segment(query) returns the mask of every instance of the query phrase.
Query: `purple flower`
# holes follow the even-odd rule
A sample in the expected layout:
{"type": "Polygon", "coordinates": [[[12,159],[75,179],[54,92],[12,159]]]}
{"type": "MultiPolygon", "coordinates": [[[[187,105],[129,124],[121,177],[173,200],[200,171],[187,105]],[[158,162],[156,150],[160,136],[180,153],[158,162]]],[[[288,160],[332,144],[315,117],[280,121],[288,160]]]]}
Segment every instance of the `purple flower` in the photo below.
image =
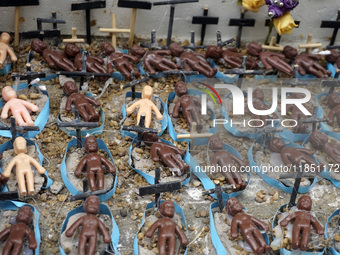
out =
{"type": "Polygon", "coordinates": [[[299,3],[299,0],[265,0],[266,4],[269,6],[268,11],[268,15],[272,18],[276,18],[281,17],[284,13],[292,11],[299,3]]]}

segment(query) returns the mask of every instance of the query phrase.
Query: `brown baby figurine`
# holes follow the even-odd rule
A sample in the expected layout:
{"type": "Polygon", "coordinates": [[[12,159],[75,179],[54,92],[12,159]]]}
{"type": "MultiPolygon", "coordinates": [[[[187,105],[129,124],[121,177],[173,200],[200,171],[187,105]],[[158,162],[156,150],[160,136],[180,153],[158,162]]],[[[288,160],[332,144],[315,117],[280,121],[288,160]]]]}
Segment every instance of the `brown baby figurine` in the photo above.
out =
{"type": "MultiPolygon", "coordinates": [[[[209,149],[211,149],[214,153],[212,160],[212,166],[214,166],[216,170],[218,165],[219,166],[223,169],[223,167],[226,167],[230,165],[233,166],[238,165],[239,167],[241,166],[245,166],[245,163],[239,158],[233,154],[224,150],[223,149],[223,143],[219,136],[217,135],[213,135],[208,139],[208,143],[209,149]]],[[[234,190],[236,190],[236,191],[245,189],[246,185],[246,184],[242,179],[240,173],[237,171],[224,171],[224,170],[221,172],[226,179],[228,183],[229,184],[234,186],[234,190]]]]}
{"type": "Polygon", "coordinates": [[[286,45],[284,48],[282,53],[284,54],[287,59],[291,59],[290,60],[295,58],[298,54],[298,50],[295,48],[289,45],[286,45]]]}
{"type": "Polygon", "coordinates": [[[161,157],[162,162],[167,166],[179,176],[185,173],[189,170],[189,166],[182,160],[181,156],[184,156],[186,152],[176,147],[162,142],[158,140],[158,135],[154,133],[143,133],[143,142],[147,145],[151,147],[151,153],[153,161],[158,162],[161,157]]]}
{"type": "Polygon", "coordinates": [[[310,236],[311,229],[311,225],[313,225],[318,235],[324,235],[324,230],[321,224],[317,220],[316,218],[312,216],[310,212],[312,207],[312,200],[308,195],[304,195],[299,198],[297,205],[298,210],[290,214],[281,221],[280,224],[282,227],[286,227],[293,219],[294,223],[292,233],[292,250],[300,249],[302,251],[306,251],[310,236]]]}
{"type": "Polygon", "coordinates": [[[233,197],[228,199],[225,206],[226,210],[229,215],[233,216],[230,230],[231,234],[231,238],[234,239],[238,238],[238,229],[240,230],[241,234],[244,239],[249,245],[255,254],[259,255],[264,254],[270,251],[271,249],[270,245],[267,245],[263,237],[258,228],[259,227],[265,231],[269,231],[269,226],[262,221],[254,217],[244,213],[242,213],[243,209],[242,205],[237,198],[233,197]]]}
{"type": "Polygon", "coordinates": [[[143,61],[145,67],[150,75],[155,75],[157,70],[163,72],[161,71],[166,71],[177,70],[178,66],[173,62],[169,59],[163,56],[163,55],[170,56],[172,51],[168,50],[155,50],[149,52],[145,54],[143,61]]]}
{"type": "Polygon", "coordinates": [[[333,93],[329,95],[328,96],[327,101],[328,105],[331,109],[328,116],[328,123],[331,125],[333,125],[334,121],[334,117],[336,117],[338,125],[340,126],[340,97],[337,93],[333,93]]]}
{"type": "Polygon", "coordinates": [[[262,45],[257,43],[253,41],[254,42],[250,42],[247,46],[247,53],[252,56],[257,57],[259,56],[262,51],[262,45]]]}
{"type": "Polygon", "coordinates": [[[27,109],[27,108],[32,111],[36,112],[40,109],[35,105],[27,101],[20,99],[17,98],[16,92],[13,88],[9,86],[5,86],[2,90],[2,96],[3,98],[6,102],[1,113],[1,118],[3,119],[7,119],[8,117],[8,113],[10,110],[12,114],[16,121],[17,125],[22,126],[34,126],[34,123],[31,118],[30,114],[27,109]]]}
{"type": "Polygon", "coordinates": [[[178,81],[175,86],[175,90],[176,94],[179,98],[175,105],[173,109],[172,117],[174,118],[178,118],[180,108],[181,110],[182,108],[182,112],[185,118],[189,125],[190,128],[192,124],[194,122],[198,123],[197,124],[197,129],[198,131],[202,130],[203,126],[200,115],[199,110],[196,105],[201,105],[201,103],[200,99],[194,96],[188,95],[188,90],[185,83],[181,81],[178,81]]]}
{"type": "MultiPolygon", "coordinates": [[[[302,134],[307,132],[307,126],[306,124],[301,122],[302,120],[307,118],[307,117],[301,110],[301,109],[294,104],[289,104],[287,108],[291,113],[290,118],[296,120],[298,123],[294,130],[295,133],[302,133],[302,134]]],[[[301,99],[305,97],[305,94],[301,93],[292,93],[291,96],[291,98],[297,99],[301,99]]],[[[290,125],[294,125],[296,123],[293,121],[291,121],[290,125]]],[[[306,108],[309,110],[311,110],[307,108],[309,107],[306,108]]]]}
{"type": "Polygon", "coordinates": [[[308,149],[302,148],[290,147],[286,147],[285,142],[282,140],[278,138],[272,138],[269,142],[268,146],[271,152],[281,153],[281,158],[284,164],[288,166],[299,166],[301,165],[303,161],[307,164],[313,165],[315,167],[319,165],[316,161],[311,158],[311,157],[314,153],[313,151],[308,149]]]}
{"type": "Polygon", "coordinates": [[[8,179],[6,177],[5,178],[1,172],[0,175],[0,190],[3,184],[4,185],[7,183],[8,179]]]}
{"type": "Polygon", "coordinates": [[[98,122],[100,117],[98,113],[96,112],[92,106],[100,106],[100,102],[97,100],[88,96],[78,93],[78,89],[76,85],[71,81],[66,81],[63,87],[63,89],[64,93],[68,96],[65,108],[66,111],[71,111],[72,109],[71,105],[73,104],[75,107],[79,112],[80,116],[84,118],[85,121],[90,122],[98,122]]]}
{"type": "Polygon", "coordinates": [[[284,59],[285,59],[285,55],[284,54],[276,53],[268,51],[263,51],[259,54],[261,62],[264,64],[267,71],[272,71],[273,69],[274,68],[290,76],[293,74],[293,67],[288,64],[284,59]]]}
{"type": "Polygon", "coordinates": [[[298,68],[299,73],[303,76],[307,74],[311,74],[314,75],[319,78],[326,78],[330,76],[332,71],[328,71],[324,68],[317,62],[314,60],[320,60],[321,56],[320,55],[306,54],[301,54],[297,56],[296,57],[294,63],[300,66],[298,68]]]}
{"type": "Polygon", "coordinates": [[[315,131],[311,133],[309,140],[313,147],[320,150],[324,150],[327,154],[329,156],[337,163],[340,163],[340,145],[332,142],[328,142],[328,137],[326,134],[322,133],[319,131],[315,131]]]}
{"type": "Polygon", "coordinates": [[[180,240],[182,245],[188,245],[188,240],[184,232],[172,219],[175,213],[175,209],[174,205],[172,201],[166,200],[160,205],[159,212],[163,217],[159,219],[154,223],[151,226],[145,233],[145,237],[151,238],[156,230],[159,228],[158,237],[158,245],[159,255],[175,255],[176,237],[176,233],[180,240]]]}
{"type": "Polygon", "coordinates": [[[27,183],[28,194],[33,196],[34,190],[34,178],[33,173],[31,167],[31,163],[41,175],[45,173],[46,170],[36,160],[30,156],[26,154],[27,152],[27,145],[26,140],[22,137],[17,137],[14,142],[13,146],[14,150],[17,155],[11,160],[3,173],[3,177],[9,178],[12,170],[15,166],[16,172],[16,176],[20,193],[24,196],[28,195],[27,194],[26,185],[27,183]]]}
{"type": "Polygon", "coordinates": [[[136,69],[133,66],[129,61],[129,60],[135,63],[136,62],[138,61],[138,57],[131,55],[118,52],[115,52],[115,50],[113,46],[108,42],[105,42],[101,44],[101,49],[106,56],[108,56],[108,63],[107,65],[108,73],[112,73],[113,71],[113,67],[114,67],[120,72],[129,80],[131,80],[131,74],[132,70],[135,74],[135,77],[138,78],[140,77],[140,72],[136,69]]]}
{"type": "Polygon", "coordinates": [[[10,57],[12,62],[16,62],[17,60],[17,58],[15,54],[11,48],[9,47],[9,43],[11,39],[10,35],[8,33],[4,32],[0,34],[0,68],[2,68],[4,63],[5,63],[7,57],[7,53],[10,57]]]}
{"type": "Polygon", "coordinates": [[[137,125],[139,124],[141,115],[145,113],[145,127],[149,128],[151,124],[152,115],[152,111],[156,112],[156,117],[158,120],[162,120],[163,116],[160,112],[156,106],[152,101],[153,88],[147,85],[143,88],[142,93],[142,99],[140,99],[136,102],[131,105],[126,109],[127,115],[130,115],[134,110],[134,109],[138,107],[137,120],[137,125]]]}
{"type": "Polygon", "coordinates": [[[6,242],[1,255],[17,255],[21,254],[25,239],[27,238],[29,243],[29,247],[32,251],[37,248],[37,242],[35,238],[34,233],[28,226],[32,221],[33,215],[32,209],[28,206],[22,206],[18,211],[16,218],[16,223],[11,226],[4,229],[0,234],[0,242],[5,236],[9,235],[6,242]]]}
{"type": "Polygon", "coordinates": [[[337,64],[337,68],[339,68],[340,66],[340,52],[339,52],[335,50],[331,50],[329,55],[326,55],[325,57],[326,61],[332,64],[337,64]]]}
{"type": "Polygon", "coordinates": [[[47,44],[39,39],[33,39],[31,43],[31,49],[41,54],[42,54],[43,57],[45,61],[50,68],[55,68],[57,67],[63,69],[61,70],[70,71],[76,71],[76,69],[74,65],[65,55],[65,54],[60,51],[53,50],[49,49],[47,49],[47,44]]]}
{"type": "Polygon", "coordinates": [[[92,136],[90,136],[85,139],[84,144],[84,149],[90,153],[81,159],[74,173],[78,178],[86,168],[89,187],[91,191],[102,190],[104,187],[104,174],[103,165],[105,166],[106,170],[112,174],[115,174],[116,172],[115,166],[108,160],[102,156],[98,154],[98,146],[96,138],[92,136]]]}
{"type": "Polygon", "coordinates": [[[104,243],[109,244],[111,240],[110,234],[103,222],[96,216],[99,212],[100,204],[99,197],[92,195],[87,197],[85,201],[84,210],[86,213],[86,215],[81,217],[72,224],[65,233],[66,237],[72,237],[76,230],[81,226],[81,231],[79,235],[78,250],[78,255],[94,255],[96,250],[98,229],[103,236],[104,243]],[[86,252],[86,246],[88,242],[87,253],[86,252]]]}

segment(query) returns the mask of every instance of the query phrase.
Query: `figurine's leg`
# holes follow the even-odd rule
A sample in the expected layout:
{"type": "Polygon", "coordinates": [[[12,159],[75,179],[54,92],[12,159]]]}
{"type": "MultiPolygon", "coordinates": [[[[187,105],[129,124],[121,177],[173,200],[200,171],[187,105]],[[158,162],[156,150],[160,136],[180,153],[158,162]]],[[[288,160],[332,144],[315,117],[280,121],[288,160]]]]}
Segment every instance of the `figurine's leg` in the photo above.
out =
{"type": "Polygon", "coordinates": [[[99,115],[90,104],[85,106],[86,110],[91,117],[92,121],[95,122],[99,121],[99,115]]]}
{"type": "Polygon", "coordinates": [[[88,171],[87,174],[88,184],[91,191],[96,191],[97,189],[96,183],[95,180],[95,173],[94,175],[93,171],[88,171]]]}
{"type": "Polygon", "coordinates": [[[23,111],[22,114],[22,116],[24,120],[27,124],[29,126],[34,126],[34,122],[33,122],[31,117],[28,111],[23,111]]]}
{"type": "Polygon", "coordinates": [[[340,113],[338,113],[337,115],[336,113],[337,122],[340,127],[340,113]]]}
{"type": "Polygon", "coordinates": [[[97,238],[95,237],[91,237],[89,238],[88,247],[88,255],[94,255],[96,250],[97,238]]]}
{"type": "Polygon", "coordinates": [[[145,113],[145,127],[149,128],[151,124],[151,120],[152,116],[151,117],[151,112],[147,112],[149,113],[145,113]]]}
{"type": "Polygon", "coordinates": [[[13,115],[14,119],[15,117],[16,123],[20,126],[27,126],[27,122],[26,124],[22,118],[21,114],[18,112],[14,112],[13,115]]]}
{"type": "Polygon", "coordinates": [[[197,130],[199,131],[203,129],[203,125],[199,111],[196,107],[193,107],[191,111],[191,115],[192,115],[194,121],[196,122],[197,126],[197,130]]]}
{"type": "Polygon", "coordinates": [[[310,232],[311,232],[310,227],[304,227],[302,230],[302,235],[300,243],[300,249],[301,251],[305,251],[307,250],[308,240],[309,242],[310,232]]]}
{"type": "Polygon", "coordinates": [[[223,173],[223,175],[226,179],[229,184],[234,186],[236,190],[239,190],[240,186],[240,185],[236,183],[235,179],[234,179],[232,174],[230,173],[232,172],[225,171],[221,172],[223,173]]]}
{"type": "Polygon", "coordinates": [[[86,107],[79,107],[78,112],[79,110],[79,114],[83,117],[86,122],[90,122],[91,120],[91,116],[89,115],[88,114],[85,108],[86,107]]]}
{"type": "Polygon", "coordinates": [[[193,121],[192,120],[191,113],[191,109],[190,107],[185,109],[181,108],[183,109],[183,114],[185,118],[188,123],[190,130],[191,128],[191,126],[193,121]]]}
{"type": "Polygon", "coordinates": [[[17,178],[18,186],[20,193],[24,196],[28,195],[27,194],[25,181],[25,177],[24,174],[17,171],[17,178]]]}
{"type": "Polygon", "coordinates": [[[292,249],[296,250],[297,249],[299,248],[299,240],[301,229],[301,227],[296,224],[295,223],[293,228],[292,235],[292,249]]]}
{"type": "Polygon", "coordinates": [[[99,170],[99,172],[98,170],[96,176],[97,178],[98,190],[100,190],[104,189],[104,174],[103,170],[99,170]]]}
{"type": "MultiPolygon", "coordinates": [[[[173,169],[177,169],[180,170],[178,166],[170,155],[166,155],[168,156],[165,156],[162,160],[167,166],[173,169]]],[[[182,173],[176,172],[176,173],[179,177],[181,174],[182,173]]]]}
{"type": "Polygon", "coordinates": [[[3,249],[2,255],[7,255],[11,254],[11,252],[13,245],[10,241],[7,241],[3,249]]]}
{"type": "Polygon", "coordinates": [[[177,69],[177,65],[173,62],[170,60],[166,58],[164,58],[161,64],[162,65],[166,64],[164,65],[166,65],[168,69],[177,69]]]}
{"type": "Polygon", "coordinates": [[[79,238],[78,247],[78,255],[86,255],[86,247],[87,237],[84,235],[80,234],[79,238]]]}
{"type": "Polygon", "coordinates": [[[162,237],[160,234],[158,237],[158,247],[159,253],[157,254],[162,255],[166,255],[166,241],[167,241],[165,237],[162,237]]]}
{"type": "Polygon", "coordinates": [[[259,244],[260,247],[264,249],[263,253],[265,253],[269,252],[271,248],[270,245],[267,245],[262,235],[258,229],[255,229],[253,234],[254,234],[255,239],[256,239],[258,244],[259,244]]]}
{"type": "Polygon", "coordinates": [[[29,195],[33,195],[34,191],[34,178],[33,173],[30,169],[30,171],[27,171],[26,176],[26,180],[28,192],[29,195]]]}
{"type": "Polygon", "coordinates": [[[179,155],[175,153],[174,153],[171,155],[174,161],[175,161],[182,173],[182,174],[189,170],[189,165],[185,164],[184,163],[184,162],[180,156],[179,158],[179,155]]]}
{"type": "Polygon", "coordinates": [[[168,255],[175,255],[176,240],[175,236],[173,237],[168,239],[168,255]]]}
{"type": "Polygon", "coordinates": [[[248,236],[247,234],[245,239],[246,241],[254,252],[255,254],[259,255],[263,253],[264,249],[263,247],[259,247],[259,246],[256,241],[253,235],[253,233],[249,233],[249,234],[248,236]]]}
{"type": "Polygon", "coordinates": [[[126,77],[127,80],[131,80],[131,71],[133,70],[129,70],[129,72],[125,65],[120,65],[119,68],[117,68],[122,74],[122,75],[126,77]]]}
{"type": "Polygon", "coordinates": [[[21,245],[15,244],[12,250],[12,251],[11,255],[20,255],[23,247],[23,245],[21,245]]]}
{"type": "Polygon", "coordinates": [[[238,172],[233,172],[232,175],[233,175],[233,179],[234,179],[237,185],[239,185],[240,189],[241,190],[242,190],[246,187],[246,183],[244,182],[243,181],[239,172],[237,171],[238,172]]]}

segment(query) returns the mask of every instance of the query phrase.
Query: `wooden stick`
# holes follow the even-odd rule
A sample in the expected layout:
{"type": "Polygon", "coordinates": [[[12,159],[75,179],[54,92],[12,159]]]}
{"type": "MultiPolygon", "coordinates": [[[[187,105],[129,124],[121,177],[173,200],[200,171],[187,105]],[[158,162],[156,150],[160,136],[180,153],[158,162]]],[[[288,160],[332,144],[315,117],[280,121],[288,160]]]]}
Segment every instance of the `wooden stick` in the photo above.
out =
{"type": "Polygon", "coordinates": [[[19,42],[19,22],[20,14],[19,9],[20,11],[19,7],[20,8],[19,6],[15,6],[15,20],[14,37],[14,46],[18,46],[19,42]]]}
{"type": "Polygon", "coordinates": [[[181,134],[177,135],[177,139],[181,139],[196,138],[207,138],[212,136],[214,134],[212,133],[205,133],[201,134],[181,134]]]}
{"type": "Polygon", "coordinates": [[[133,44],[134,34],[135,29],[135,25],[136,19],[137,9],[133,9],[132,12],[131,22],[130,27],[130,34],[128,43],[128,47],[131,48],[133,44]]]}
{"type": "Polygon", "coordinates": [[[74,26],[72,29],[72,37],[69,39],[63,39],[62,43],[63,42],[68,43],[85,43],[85,40],[83,39],[77,38],[76,30],[77,30],[74,26]]]}
{"type": "MultiPolygon", "coordinates": [[[[112,29],[116,29],[116,14],[112,14],[112,29]]],[[[115,49],[116,47],[116,33],[113,32],[112,35],[112,44],[114,47],[115,49]]]]}
{"type": "Polygon", "coordinates": [[[265,49],[275,51],[283,51],[284,47],[282,47],[279,45],[275,43],[276,39],[276,38],[274,35],[271,39],[270,43],[268,44],[270,45],[262,45],[262,48],[265,49]]]}
{"type": "Polygon", "coordinates": [[[309,53],[309,49],[312,48],[320,48],[322,47],[322,43],[312,43],[312,34],[309,34],[307,39],[307,43],[305,44],[299,44],[298,47],[300,48],[304,48],[306,49],[306,53],[309,53]]]}

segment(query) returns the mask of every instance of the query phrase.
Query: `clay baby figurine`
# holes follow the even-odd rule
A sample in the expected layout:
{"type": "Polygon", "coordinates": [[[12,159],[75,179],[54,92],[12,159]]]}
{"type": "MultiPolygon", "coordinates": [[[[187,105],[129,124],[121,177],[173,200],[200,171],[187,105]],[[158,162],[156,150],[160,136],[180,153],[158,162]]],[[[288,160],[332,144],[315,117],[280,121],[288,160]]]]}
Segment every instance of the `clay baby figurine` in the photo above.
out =
{"type": "Polygon", "coordinates": [[[189,166],[182,160],[181,156],[184,156],[186,152],[183,150],[171,145],[162,142],[158,140],[158,135],[154,133],[143,133],[143,142],[147,145],[151,147],[151,153],[153,161],[158,162],[160,158],[164,164],[170,168],[170,170],[176,172],[177,176],[181,176],[189,170],[189,166]]]}
{"type": "Polygon", "coordinates": [[[84,210],[86,215],[81,217],[72,224],[65,233],[66,237],[72,237],[76,230],[81,226],[81,230],[79,235],[78,250],[78,254],[85,255],[86,253],[86,245],[87,247],[87,255],[94,255],[96,250],[98,229],[103,236],[103,241],[107,244],[111,243],[111,239],[110,234],[103,222],[96,216],[99,212],[100,204],[99,197],[92,195],[87,197],[85,201],[84,210]]]}
{"type": "Polygon", "coordinates": [[[340,66],[340,52],[339,52],[335,50],[331,50],[329,55],[326,55],[325,57],[326,61],[332,64],[335,64],[336,63],[338,69],[340,66]]]}
{"type": "Polygon", "coordinates": [[[27,152],[27,145],[26,140],[22,137],[17,137],[13,144],[14,150],[17,155],[11,160],[3,173],[3,177],[9,178],[12,170],[15,166],[16,172],[16,176],[20,193],[24,196],[28,194],[33,196],[34,190],[34,178],[31,166],[31,164],[36,168],[39,174],[43,175],[46,171],[34,158],[26,154],[27,152]],[[25,188],[27,183],[27,189],[25,188]]]}
{"type": "Polygon", "coordinates": [[[332,142],[328,142],[328,137],[326,134],[322,133],[319,131],[315,131],[311,133],[309,140],[312,145],[315,149],[324,150],[327,154],[329,156],[337,163],[340,163],[340,145],[332,142]]]}
{"type": "MultiPolygon", "coordinates": [[[[173,62],[168,58],[164,57],[164,55],[169,56],[171,56],[171,51],[169,50],[156,50],[148,52],[144,55],[143,62],[145,67],[150,75],[154,75],[156,74],[156,70],[159,71],[166,71],[177,70],[179,67],[173,62]]],[[[135,50],[131,52],[136,52],[136,47],[135,50]]],[[[138,51],[137,52],[140,54],[138,51]]]]}
{"type": "Polygon", "coordinates": [[[108,42],[105,42],[101,44],[101,49],[106,56],[108,57],[108,61],[107,66],[108,73],[112,73],[113,71],[113,67],[114,67],[120,72],[124,75],[127,80],[131,80],[131,74],[132,70],[135,74],[135,77],[138,78],[140,77],[140,72],[136,69],[133,66],[129,61],[129,60],[135,63],[138,61],[138,57],[131,55],[118,52],[115,52],[115,48],[108,42]]]}
{"type": "Polygon", "coordinates": [[[159,255],[175,255],[176,237],[176,233],[180,240],[182,245],[188,245],[188,240],[184,232],[172,219],[175,213],[175,209],[174,205],[172,201],[166,200],[160,205],[159,212],[163,217],[159,219],[154,223],[151,226],[145,233],[145,237],[151,238],[156,230],[159,228],[158,241],[158,245],[159,255]]]}
{"type": "Polygon", "coordinates": [[[296,57],[294,63],[300,66],[298,68],[299,73],[303,76],[307,74],[311,74],[316,76],[318,78],[326,78],[330,76],[332,71],[328,71],[324,68],[317,62],[314,60],[320,60],[321,56],[320,55],[306,54],[301,54],[297,56],[296,57]]]}
{"type": "Polygon", "coordinates": [[[67,58],[63,52],[49,49],[47,49],[47,44],[39,39],[33,39],[31,43],[31,49],[41,54],[42,54],[43,58],[47,64],[50,68],[55,68],[57,67],[63,70],[68,71],[76,71],[76,68],[72,62],[67,58]]]}
{"type": "Polygon", "coordinates": [[[225,206],[227,213],[233,217],[231,222],[231,226],[230,230],[231,234],[231,238],[234,239],[238,238],[238,229],[240,230],[241,234],[244,239],[249,245],[255,254],[259,255],[264,254],[270,251],[271,249],[270,245],[266,244],[264,239],[258,228],[259,227],[265,231],[269,231],[269,226],[262,221],[254,217],[244,213],[242,213],[243,209],[242,205],[237,198],[233,197],[228,199],[225,206]]]}
{"type": "Polygon", "coordinates": [[[8,117],[8,113],[10,110],[12,114],[16,121],[17,125],[22,126],[34,126],[34,122],[32,120],[29,112],[27,108],[32,111],[36,112],[40,109],[35,105],[31,103],[21,99],[18,99],[17,96],[16,92],[13,88],[9,86],[5,86],[2,90],[2,96],[3,98],[6,102],[1,113],[1,118],[3,119],[7,119],[8,117]]]}
{"type": "Polygon", "coordinates": [[[28,206],[22,206],[18,211],[16,218],[16,224],[11,225],[11,226],[4,229],[0,234],[0,240],[1,240],[8,235],[8,237],[2,252],[2,255],[20,255],[26,238],[27,237],[29,243],[29,247],[32,251],[37,248],[37,242],[35,238],[34,232],[32,231],[28,225],[32,222],[33,214],[32,209],[28,206]]]}
{"type": "Polygon", "coordinates": [[[340,98],[338,94],[337,93],[333,93],[329,95],[328,94],[327,103],[328,105],[331,109],[328,116],[328,123],[331,125],[333,125],[334,121],[334,117],[336,117],[338,125],[340,126],[340,98]]]}
{"type": "Polygon", "coordinates": [[[262,51],[262,45],[257,43],[253,41],[254,42],[250,42],[247,46],[247,53],[252,56],[255,57],[259,57],[259,56],[262,51]]]}
{"type": "Polygon", "coordinates": [[[180,108],[181,110],[182,108],[182,112],[185,118],[188,123],[189,127],[191,127],[192,123],[195,122],[197,123],[197,130],[199,131],[203,129],[203,125],[200,114],[199,110],[196,105],[201,105],[201,103],[200,99],[194,96],[188,95],[188,90],[185,83],[181,81],[178,81],[175,86],[175,90],[176,94],[179,98],[175,105],[173,109],[172,117],[174,118],[178,118],[180,108]]]}
{"type": "Polygon", "coordinates": [[[217,68],[213,68],[207,63],[205,54],[198,53],[194,52],[185,52],[183,47],[176,43],[171,43],[169,46],[169,50],[171,50],[173,56],[178,57],[179,57],[182,62],[183,60],[184,68],[187,71],[197,71],[202,74],[210,78],[215,76],[217,72],[217,68]]]}
{"type": "Polygon", "coordinates": [[[311,225],[313,225],[318,235],[324,235],[324,230],[322,226],[315,217],[312,216],[310,212],[312,207],[312,202],[311,198],[307,195],[302,195],[299,199],[297,203],[297,207],[299,210],[294,212],[290,214],[286,217],[280,222],[281,227],[286,227],[294,219],[294,223],[292,233],[292,250],[300,249],[302,251],[306,251],[310,236],[311,229],[311,225]]]}
{"type": "Polygon", "coordinates": [[[10,57],[12,62],[16,62],[17,60],[17,58],[15,54],[11,48],[9,47],[9,43],[11,39],[10,35],[8,33],[4,32],[0,34],[0,68],[3,68],[3,64],[5,63],[7,57],[7,53],[10,57]]]}
{"type": "Polygon", "coordinates": [[[287,147],[286,146],[284,141],[278,138],[272,138],[269,142],[268,146],[271,152],[281,153],[281,158],[284,164],[288,166],[300,166],[304,160],[306,164],[309,164],[315,166],[319,165],[316,161],[311,158],[311,156],[315,153],[311,150],[303,148],[287,147]]]}
{"type": "Polygon", "coordinates": [[[85,121],[90,122],[98,122],[100,117],[99,115],[92,106],[100,106],[100,102],[97,100],[88,96],[78,93],[78,89],[76,85],[72,81],[68,81],[64,83],[63,89],[64,93],[68,96],[65,108],[66,111],[71,111],[72,109],[71,105],[73,104],[75,107],[79,112],[80,116],[84,118],[85,121]]]}
{"type": "Polygon", "coordinates": [[[274,68],[290,76],[293,74],[293,67],[287,63],[284,59],[285,59],[285,55],[284,54],[276,53],[268,51],[261,51],[259,55],[261,61],[264,65],[267,71],[269,72],[273,70],[273,68],[274,68]]]}
{"type": "MultiPolygon", "coordinates": [[[[217,135],[213,135],[208,139],[208,143],[209,149],[211,149],[214,153],[212,160],[212,166],[214,166],[216,170],[217,168],[218,170],[217,165],[221,167],[230,165],[234,166],[236,165],[241,166],[245,166],[246,164],[239,158],[233,154],[224,150],[223,149],[223,143],[219,136],[217,135]]],[[[242,179],[240,173],[236,171],[223,171],[221,172],[226,179],[228,183],[229,184],[234,186],[234,190],[236,190],[236,191],[245,189],[246,185],[246,184],[242,179]]]]}
{"type": "Polygon", "coordinates": [[[105,166],[106,170],[112,174],[116,174],[116,169],[114,165],[108,160],[102,156],[98,154],[98,146],[96,138],[92,136],[85,138],[84,145],[85,150],[90,153],[81,159],[74,173],[78,178],[86,168],[89,187],[91,191],[102,190],[104,187],[104,174],[103,165],[105,166]]]}
{"type": "Polygon", "coordinates": [[[153,88],[147,85],[143,88],[142,93],[142,99],[140,99],[136,102],[131,105],[126,109],[127,115],[130,115],[134,110],[134,109],[138,107],[137,120],[137,125],[139,124],[140,118],[143,113],[145,116],[145,127],[149,128],[151,124],[152,114],[153,110],[156,114],[156,118],[159,120],[163,120],[163,116],[160,112],[156,106],[152,101],[153,88]]]}

